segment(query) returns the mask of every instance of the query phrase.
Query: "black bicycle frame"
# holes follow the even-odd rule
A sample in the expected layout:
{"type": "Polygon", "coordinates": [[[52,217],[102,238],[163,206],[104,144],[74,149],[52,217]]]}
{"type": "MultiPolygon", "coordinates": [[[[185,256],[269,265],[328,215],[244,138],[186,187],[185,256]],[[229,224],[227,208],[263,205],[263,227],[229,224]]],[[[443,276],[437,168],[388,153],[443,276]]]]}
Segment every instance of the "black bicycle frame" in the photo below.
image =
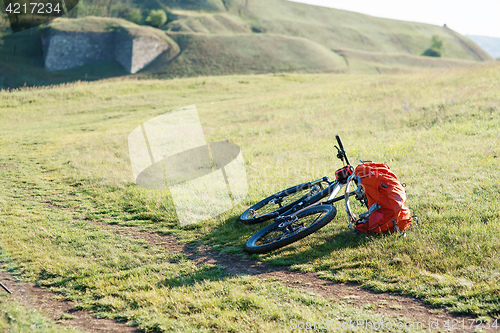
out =
{"type": "MultiPolygon", "coordinates": [[[[283,213],[275,216],[285,216],[294,214],[305,208],[312,206],[316,203],[321,204],[332,204],[345,198],[345,196],[343,195],[335,197],[338,193],[344,184],[342,184],[337,181],[335,181],[327,187],[314,195],[305,197],[287,211],[283,213]],[[326,196],[329,196],[327,200],[323,202],[317,203],[326,196]]],[[[312,185],[320,181],[325,180],[325,178],[321,179],[321,180],[309,183],[312,185]]]]}

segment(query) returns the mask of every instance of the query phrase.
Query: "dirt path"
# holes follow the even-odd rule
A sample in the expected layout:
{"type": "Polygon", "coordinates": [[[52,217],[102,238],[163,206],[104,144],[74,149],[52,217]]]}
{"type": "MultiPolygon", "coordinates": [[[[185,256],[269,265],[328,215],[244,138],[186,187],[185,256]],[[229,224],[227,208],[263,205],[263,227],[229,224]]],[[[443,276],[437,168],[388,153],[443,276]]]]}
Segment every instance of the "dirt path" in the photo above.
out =
{"type": "Polygon", "coordinates": [[[134,328],[113,320],[95,318],[89,312],[80,310],[75,310],[75,304],[67,300],[58,300],[55,297],[60,295],[39,287],[32,283],[19,281],[16,277],[9,273],[0,271],[0,279],[12,293],[9,297],[14,299],[28,307],[33,308],[41,312],[48,318],[54,321],[59,325],[73,327],[84,332],[113,333],[111,332],[136,333],[140,332],[134,328]]]}
{"type": "MultiPolygon", "coordinates": [[[[125,237],[144,240],[150,244],[161,247],[172,253],[183,253],[196,264],[209,263],[224,267],[227,273],[237,276],[242,275],[257,276],[261,278],[277,279],[291,287],[305,291],[328,299],[333,298],[359,308],[370,307],[370,313],[381,314],[387,317],[405,319],[406,322],[414,323],[418,322],[423,323],[423,328],[428,327],[429,322],[439,322],[439,328],[443,330],[445,321],[462,320],[466,322],[474,317],[460,316],[455,316],[443,310],[438,310],[426,305],[415,299],[389,293],[377,293],[365,290],[358,286],[343,284],[338,284],[319,278],[313,273],[300,273],[292,271],[284,267],[274,267],[258,261],[215,252],[204,246],[193,246],[180,244],[171,236],[165,236],[151,232],[144,232],[138,227],[128,227],[89,222],[94,225],[125,237]]],[[[70,326],[86,332],[139,332],[137,330],[117,321],[95,318],[87,311],[74,311],[74,303],[69,301],[55,299],[56,294],[30,283],[17,281],[13,276],[5,272],[0,272],[0,280],[13,292],[12,296],[26,305],[40,310],[49,318],[61,325],[70,326]]],[[[460,328],[451,331],[456,332],[471,332],[475,329],[461,329],[461,323],[460,328]]]]}
{"type": "MultiPolygon", "coordinates": [[[[125,237],[144,240],[153,245],[161,247],[172,253],[182,253],[197,264],[209,263],[221,266],[231,275],[250,275],[262,278],[273,278],[278,279],[289,286],[298,289],[329,299],[334,298],[356,307],[371,306],[370,312],[393,318],[404,318],[408,322],[414,323],[418,322],[425,323],[423,327],[427,327],[430,321],[439,323],[439,328],[443,331],[445,321],[460,321],[464,319],[466,323],[475,317],[465,316],[457,316],[443,310],[433,308],[413,298],[389,293],[378,293],[362,289],[360,286],[334,283],[320,278],[313,273],[301,273],[292,271],[284,267],[275,267],[256,260],[244,259],[238,256],[228,255],[213,251],[204,246],[194,246],[178,244],[174,237],[161,235],[153,232],[144,232],[138,227],[126,227],[114,225],[104,225],[100,223],[90,222],[93,224],[104,228],[125,237]]],[[[473,332],[475,328],[469,329],[462,329],[460,323],[460,328],[450,330],[454,332],[473,332]]]]}

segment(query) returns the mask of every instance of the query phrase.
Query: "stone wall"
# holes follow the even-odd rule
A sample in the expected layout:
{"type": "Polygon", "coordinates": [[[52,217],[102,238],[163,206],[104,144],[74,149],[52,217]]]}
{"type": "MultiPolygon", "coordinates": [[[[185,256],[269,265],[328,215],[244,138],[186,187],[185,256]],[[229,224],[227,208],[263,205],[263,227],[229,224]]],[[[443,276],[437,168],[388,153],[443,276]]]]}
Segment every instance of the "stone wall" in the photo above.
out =
{"type": "Polygon", "coordinates": [[[129,72],[134,73],[140,70],[146,66],[150,63],[166,50],[163,43],[159,40],[155,38],[143,36],[134,39],[133,42],[132,54],[133,54],[131,66],[129,72]]]}
{"type": "Polygon", "coordinates": [[[42,44],[45,60],[45,68],[50,71],[65,70],[98,61],[115,60],[123,66],[128,73],[135,73],[143,68],[153,61],[162,53],[170,47],[167,41],[158,38],[147,36],[131,36],[126,33],[120,32],[114,32],[106,33],[49,31],[42,34],[42,44]]]}
{"type": "Polygon", "coordinates": [[[132,73],[136,73],[131,71],[132,66],[133,50],[133,41],[130,37],[125,34],[115,34],[115,46],[113,51],[113,55],[114,59],[124,67],[127,72],[132,73]]]}
{"type": "Polygon", "coordinates": [[[100,33],[81,33],[59,32],[57,33],[42,37],[42,42],[45,58],[45,68],[50,71],[64,70],[80,66],[97,61],[114,60],[114,37],[112,34],[100,33]]]}

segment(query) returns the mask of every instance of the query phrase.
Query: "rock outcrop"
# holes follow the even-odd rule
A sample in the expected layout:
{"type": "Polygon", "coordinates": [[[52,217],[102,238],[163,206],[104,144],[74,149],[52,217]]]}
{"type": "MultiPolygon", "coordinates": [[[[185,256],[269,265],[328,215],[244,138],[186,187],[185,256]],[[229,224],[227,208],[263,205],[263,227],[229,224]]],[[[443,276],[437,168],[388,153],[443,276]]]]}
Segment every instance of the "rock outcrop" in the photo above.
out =
{"type": "Polygon", "coordinates": [[[45,29],[42,34],[42,44],[45,60],[45,68],[50,71],[64,70],[99,61],[115,60],[123,66],[128,73],[136,73],[154,60],[162,53],[170,48],[177,49],[172,53],[179,53],[179,47],[161,31],[150,27],[141,27],[134,24],[117,19],[95,18],[85,18],[76,20],[56,21],[45,29]]]}

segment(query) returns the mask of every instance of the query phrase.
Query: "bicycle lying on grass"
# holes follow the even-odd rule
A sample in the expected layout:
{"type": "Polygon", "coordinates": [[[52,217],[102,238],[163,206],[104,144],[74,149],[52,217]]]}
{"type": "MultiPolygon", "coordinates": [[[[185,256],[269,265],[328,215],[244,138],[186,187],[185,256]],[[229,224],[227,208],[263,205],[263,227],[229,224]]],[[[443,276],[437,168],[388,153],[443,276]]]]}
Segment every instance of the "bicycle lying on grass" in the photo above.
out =
{"type": "Polygon", "coordinates": [[[240,221],[246,224],[256,224],[274,219],[273,223],[260,230],[248,239],[245,246],[246,250],[251,253],[265,253],[282,247],[305,237],[325,226],[336,216],[337,210],[332,204],[344,200],[351,232],[359,220],[367,217],[375,207],[368,210],[368,202],[362,186],[358,182],[356,177],[350,177],[355,170],[350,164],[339,136],[335,135],[338,143],[337,156],[345,166],[335,172],[336,180],[332,182],[326,177],[310,182],[294,186],[274,194],[255,204],[241,214],[240,221]],[[345,186],[345,194],[337,196],[343,186],[345,186]]]}

